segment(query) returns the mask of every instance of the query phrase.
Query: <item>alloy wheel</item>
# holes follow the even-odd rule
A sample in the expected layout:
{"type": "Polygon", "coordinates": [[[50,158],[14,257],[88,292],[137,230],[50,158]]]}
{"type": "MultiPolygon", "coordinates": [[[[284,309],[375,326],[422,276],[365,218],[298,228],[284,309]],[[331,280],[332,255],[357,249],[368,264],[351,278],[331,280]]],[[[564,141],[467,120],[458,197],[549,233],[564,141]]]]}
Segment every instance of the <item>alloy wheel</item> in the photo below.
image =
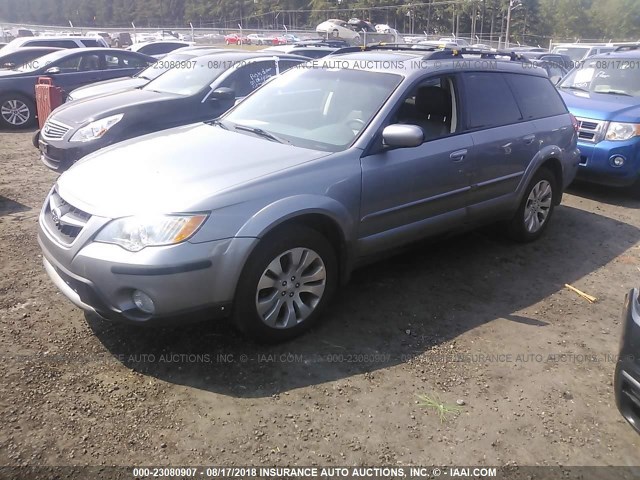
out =
{"type": "Polygon", "coordinates": [[[327,272],[322,258],[313,249],[298,247],[283,252],[271,261],[262,274],[258,282],[255,300],[256,311],[263,322],[271,328],[285,329],[294,327],[307,319],[312,313],[321,300],[325,290],[327,278],[327,272]]]}
{"type": "Polygon", "coordinates": [[[553,192],[551,184],[546,180],[541,180],[535,184],[530,193],[527,200],[524,211],[524,217],[525,227],[529,233],[535,233],[540,230],[545,223],[549,215],[552,206],[553,192]]]}
{"type": "Polygon", "coordinates": [[[6,122],[14,126],[20,126],[25,124],[29,121],[31,114],[28,106],[20,100],[14,99],[5,101],[0,108],[0,114],[6,122]]]}

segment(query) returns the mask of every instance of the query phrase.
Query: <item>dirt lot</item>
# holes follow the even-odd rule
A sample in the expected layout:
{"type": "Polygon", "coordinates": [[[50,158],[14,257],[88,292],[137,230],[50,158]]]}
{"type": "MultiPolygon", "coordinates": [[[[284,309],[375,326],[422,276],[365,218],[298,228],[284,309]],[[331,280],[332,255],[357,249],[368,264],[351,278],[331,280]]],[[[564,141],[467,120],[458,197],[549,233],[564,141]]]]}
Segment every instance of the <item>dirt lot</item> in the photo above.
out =
{"type": "Polygon", "coordinates": [[[0,306],[3,365],[0,386],[0,465],[210,465],[485,465],[639,465],[640,439],[615,410],[612,386],[623,296],[633,286],[640,286],[640,202],[619,191],[580,187],[567,194],[544,239],[532,245],[514,245],[488,229],[434,244],[426,244],[356,272],[318,328],[289,344],[267,347],[249,343],[223,322],[166,330],[134,329],[87,318],[55,289],[44,272],[36,236],[37,216],[46,193],[57,177],[40,164],[28,133],[0,133],[0,306]],[[465,404],[442,420],[434,410],[419,404],[423,393],[452,406],[460,399],[465,404]],[[593,305],[563,287],[566,282],[598,298],[593,305]]]}

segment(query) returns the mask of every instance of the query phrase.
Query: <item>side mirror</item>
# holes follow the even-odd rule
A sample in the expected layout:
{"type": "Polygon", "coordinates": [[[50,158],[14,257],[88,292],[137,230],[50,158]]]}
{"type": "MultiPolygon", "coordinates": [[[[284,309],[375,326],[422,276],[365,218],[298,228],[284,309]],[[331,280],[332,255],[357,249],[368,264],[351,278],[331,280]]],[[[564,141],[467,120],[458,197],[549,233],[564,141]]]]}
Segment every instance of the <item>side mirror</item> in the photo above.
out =
{"type": "Polygon", "coordinates": [[[44,72],[47,74],[59,74],[61,71],[62,70],[58,67],[51,67],[44,72]]]}
{"type": "Polygon", "coordinates": [[[382,135],[384,145],[394,147],[416,147],[422,144],[424,140],[424,133],[421,128],[415,125],[401,124],[393,124],[384,128],[382,135]]]}
{"type": "Polygon", "coordinates": [[[210,100],[216,100],[226,102],[235,102],[235,92],[233,89],[226,87],[220,87],[213,91],[210,97],[210,100]]]}

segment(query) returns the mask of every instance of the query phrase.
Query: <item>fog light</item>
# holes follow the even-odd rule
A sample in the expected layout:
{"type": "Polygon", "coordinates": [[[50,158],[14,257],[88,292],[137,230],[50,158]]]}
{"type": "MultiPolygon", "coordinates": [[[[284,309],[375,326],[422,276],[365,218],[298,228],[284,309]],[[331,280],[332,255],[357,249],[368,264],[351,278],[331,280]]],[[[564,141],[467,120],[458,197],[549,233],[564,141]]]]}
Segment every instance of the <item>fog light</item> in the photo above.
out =
{"type": "Polygon", "coordinates": [[[155,306],[152,299],[145,293],[139,290],[135,290],[132,295],[132,299],[137,308],[146,313],[151,314],[155,313],[155,306]]]}
{"type": "Polygon", "coordinates": [[[618,168],[623,166],[625,162],[625,158],[623,156],[617,155],[613,155],[609,160],[610,165],[614,167],[618,168]]]}

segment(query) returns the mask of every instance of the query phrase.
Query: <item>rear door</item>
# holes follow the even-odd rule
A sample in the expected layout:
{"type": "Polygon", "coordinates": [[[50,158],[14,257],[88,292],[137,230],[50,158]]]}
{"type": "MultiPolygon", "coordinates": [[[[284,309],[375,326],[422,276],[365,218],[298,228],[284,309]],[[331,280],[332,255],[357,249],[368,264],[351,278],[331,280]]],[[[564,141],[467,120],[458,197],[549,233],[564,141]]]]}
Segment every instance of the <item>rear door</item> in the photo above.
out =
{"type": "Polygon", "coordinates": [[[495,204],[515,191],[523,176],[526,168],[538,149],[536,128],[532,121],[524,117],[504,74],[496,71],[483,71],[481,72],[466,72],[461,75],[464,81],[464,116],[465,128],[471,135],[474,146],[473,166],[471,177],[470,212],[471,219],[486,214],[494,215],[498,213],[493,209],[501,207],[495,204]]]}

